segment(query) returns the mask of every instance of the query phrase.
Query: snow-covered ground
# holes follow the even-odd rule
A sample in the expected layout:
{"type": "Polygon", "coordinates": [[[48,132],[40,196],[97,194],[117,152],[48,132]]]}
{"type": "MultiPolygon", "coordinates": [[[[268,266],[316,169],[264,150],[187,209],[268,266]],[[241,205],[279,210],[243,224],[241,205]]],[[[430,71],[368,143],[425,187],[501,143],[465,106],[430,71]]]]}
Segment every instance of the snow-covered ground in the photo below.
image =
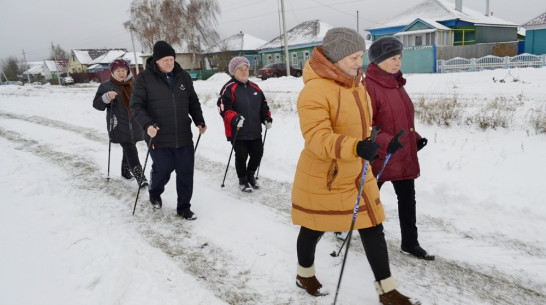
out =
{"type": "MultiPolygon", "coordinates": [[[[97,85],[25,87],[0,86],[0,191],[3,210],[0,214],[0,304],[332,304],[343,256],[335,258],[328,255],[341,245],[332,234],[326,234],[318,246],[316,257],[317,276],[332,294],[319,298],[310,297],[295,285],[297,227],[291,224],[290,197],[292,179],[303,143],[295,110],[298,94],[303,85],[301,79],[291,77],[256,81],[265,92],[271,106],[274,123],[266,138],[264,158],[259,172],[262,189],[251,194],[239,192],[232,159],[224,189],[221,185],[230,151],[216,107],[217,93],[229,76],[219,73],[206,81],[195,81],[195,87],[201,101],[208,128],[197,149],[193,210],[199,216],[195,222],[182,221],[175,213],[176,193],[172,180],[166,188],[163,210],[151,209],[146,191],[141,193],[135,215],[131,216],[136,194],[136,182],[122,180],[120,175],[121,147],[112,145],[110,182],[106,181],[108,161],[108,144],[104,114],[91,107],[97,85]]],[[[420,242],[430,252],[437,255],[436,262],[421,261],[399,253],[400,238],[395,194],[388,183],[381,192],[387,215],[385,226],[393,275],[397,278],[400,291],[420,299],[425,304],[546,304],[546,233],[545,171],[546,134],[536,132],[530,121],[530,117],[546,112],[546,68],[433,75],[407,75],[407,90],[414,100],[457,99],[463,117],[448,127],[417,123],[417,131],[430,142],[419,154],[422,172],[416,183],[420,242]],[[485,112],[490,103],[510,109],[509,127],[482,130],[468,119],[485,112]]],[[[338,304],[378,304],[372,274],[356,235],[351,247],[338,298],[338,304]]],[[[142,163],[146,155],[146,145],[141,141],[138,146],[142,163]]]]}

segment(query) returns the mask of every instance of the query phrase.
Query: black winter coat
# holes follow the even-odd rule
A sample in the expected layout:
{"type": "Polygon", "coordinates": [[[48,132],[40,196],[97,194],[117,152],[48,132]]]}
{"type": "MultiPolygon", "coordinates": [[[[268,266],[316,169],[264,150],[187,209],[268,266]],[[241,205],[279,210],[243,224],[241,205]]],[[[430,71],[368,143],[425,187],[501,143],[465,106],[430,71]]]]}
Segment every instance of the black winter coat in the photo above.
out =
{"type": "Polygon", "coordinates": [[[120,94],[120,87],[109,80],[107,80],[99,85],[97,92],[93,101],[93,107],[98,110],[103,111],[106,109],[106,118],[107,128],[110,138],[113,143],[135,143],[144,140],[144,133],[133,117],[128,113],[122,102],[120,94]],[[109,104],[105,104],[102,97],[107,91],[114,91],[118,93],[115,99],[109,104]],[[110,127],[110,118],[112,119],[111,123],[110,127]],[[110,128],[112,128],[111,133],[110,128]]]}
{"type": "Polygon", "coordinates": [[[265,97],[258,85],[250,81],[243,83],[233,78],[222,87],[217,103],[220,114],[224,121],[225,133],[228,141],[231,141],[235,133],[236,124],[235,119],[237,115],[242,115],[245,119],[242,127],[237,134],[237,140],[253,140],[261,138],[262,128],[261,124],[265,123],[266,119],[272,117],[265,97]]]}
{"type": "Polygon", "coordinates": [[[131,112],[140,126],[146,131],[149,125],[157,124],[160,129],[153,141],[154,146],[158,148],[176,148],[193,145],[191,126],[192,118],[196,126],[205,124],[200,103],[193,86],[193,82],[189,74],[176,62],[173,71],[174,82],[171,90],[166,74],[160,71],[152,57],[146,61],[146,69],[139,74],[136,79],[130,103],[131,112]]]}

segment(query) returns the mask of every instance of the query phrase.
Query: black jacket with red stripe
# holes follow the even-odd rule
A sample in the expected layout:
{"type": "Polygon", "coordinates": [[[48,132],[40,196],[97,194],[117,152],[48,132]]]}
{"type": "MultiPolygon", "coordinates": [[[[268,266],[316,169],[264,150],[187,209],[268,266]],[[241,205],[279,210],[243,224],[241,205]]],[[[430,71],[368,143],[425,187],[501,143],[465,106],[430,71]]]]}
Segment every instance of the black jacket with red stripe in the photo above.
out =
{"type": "Polygon", "coordinates": [[[266,119],[272,117],[264,94],[257,84],[250,81],[244,83],[233,78],[222,87],[217,103],[220,114],[223,118],[227,140],[231,141],[235,134],[236,130],[235,119],[238,114],[245,118],[243,126],[237,133],[237,140],[253,140],[261,138],[262,127],[261,124],[265,123],[266,119]]]}

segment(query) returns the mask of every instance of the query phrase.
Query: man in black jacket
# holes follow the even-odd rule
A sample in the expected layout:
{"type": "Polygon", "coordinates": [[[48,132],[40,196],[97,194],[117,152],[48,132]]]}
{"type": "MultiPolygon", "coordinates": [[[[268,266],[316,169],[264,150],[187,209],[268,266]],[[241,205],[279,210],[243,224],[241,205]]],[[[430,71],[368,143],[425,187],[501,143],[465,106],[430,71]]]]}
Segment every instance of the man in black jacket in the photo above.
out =
{"type": "Polygon", "coordinates": [[[179,64],[175,62],[176,51],[165,41],[157,41],[153,48],[153,56],[146,61],[146,69],[139,74],[135,81],[135,86],[130,104],[132,112],[136,120],[144,129],[147,135],[152,138],[150,153],[153,162],[151,172],[151,184],[149,190],[149,198],[153,207],[158,209],[162,207],[161,196],[172,172],[176,171],[177,199],[177,214],[188,220],[194,220],[197,216],[190,210],[193,190],[194,158],[194,152],[191,125],[192,119],[202,135],[207,129],[203,116],[199,100],[193,86],[192,80],[189,74],[181,68],[179,64]]]}

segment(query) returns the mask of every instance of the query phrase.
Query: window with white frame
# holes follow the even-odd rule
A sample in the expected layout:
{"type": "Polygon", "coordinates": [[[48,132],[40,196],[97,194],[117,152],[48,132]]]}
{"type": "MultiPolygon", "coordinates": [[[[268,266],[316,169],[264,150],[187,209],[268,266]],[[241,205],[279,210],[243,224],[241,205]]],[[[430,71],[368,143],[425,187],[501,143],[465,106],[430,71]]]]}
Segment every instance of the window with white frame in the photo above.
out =
{"type": "Polygon", "coordinates": [[[303,61],[305,62],[310,59],[310,51],[304,51],[303,54],[303,61]]]}
{"type": "Polygon", "coordinates": [[[273,56],[275,56],[275,63],[277,63],[281,62],[281,55],[278,53],[277,53],[273,56]]]}
{"type": "Polygon", "coordinates": [[[297,53],[295,52],[293,52],[291,56],[291,64],[292,66],[296,66],[297,67],[299,65],[297,53]]]}
{"type": "Polygon", "coordinates": [[[268,54],[267,57],[267,64],[272,63],[273,63],[273,58],[271,54],[268,54]]]}

